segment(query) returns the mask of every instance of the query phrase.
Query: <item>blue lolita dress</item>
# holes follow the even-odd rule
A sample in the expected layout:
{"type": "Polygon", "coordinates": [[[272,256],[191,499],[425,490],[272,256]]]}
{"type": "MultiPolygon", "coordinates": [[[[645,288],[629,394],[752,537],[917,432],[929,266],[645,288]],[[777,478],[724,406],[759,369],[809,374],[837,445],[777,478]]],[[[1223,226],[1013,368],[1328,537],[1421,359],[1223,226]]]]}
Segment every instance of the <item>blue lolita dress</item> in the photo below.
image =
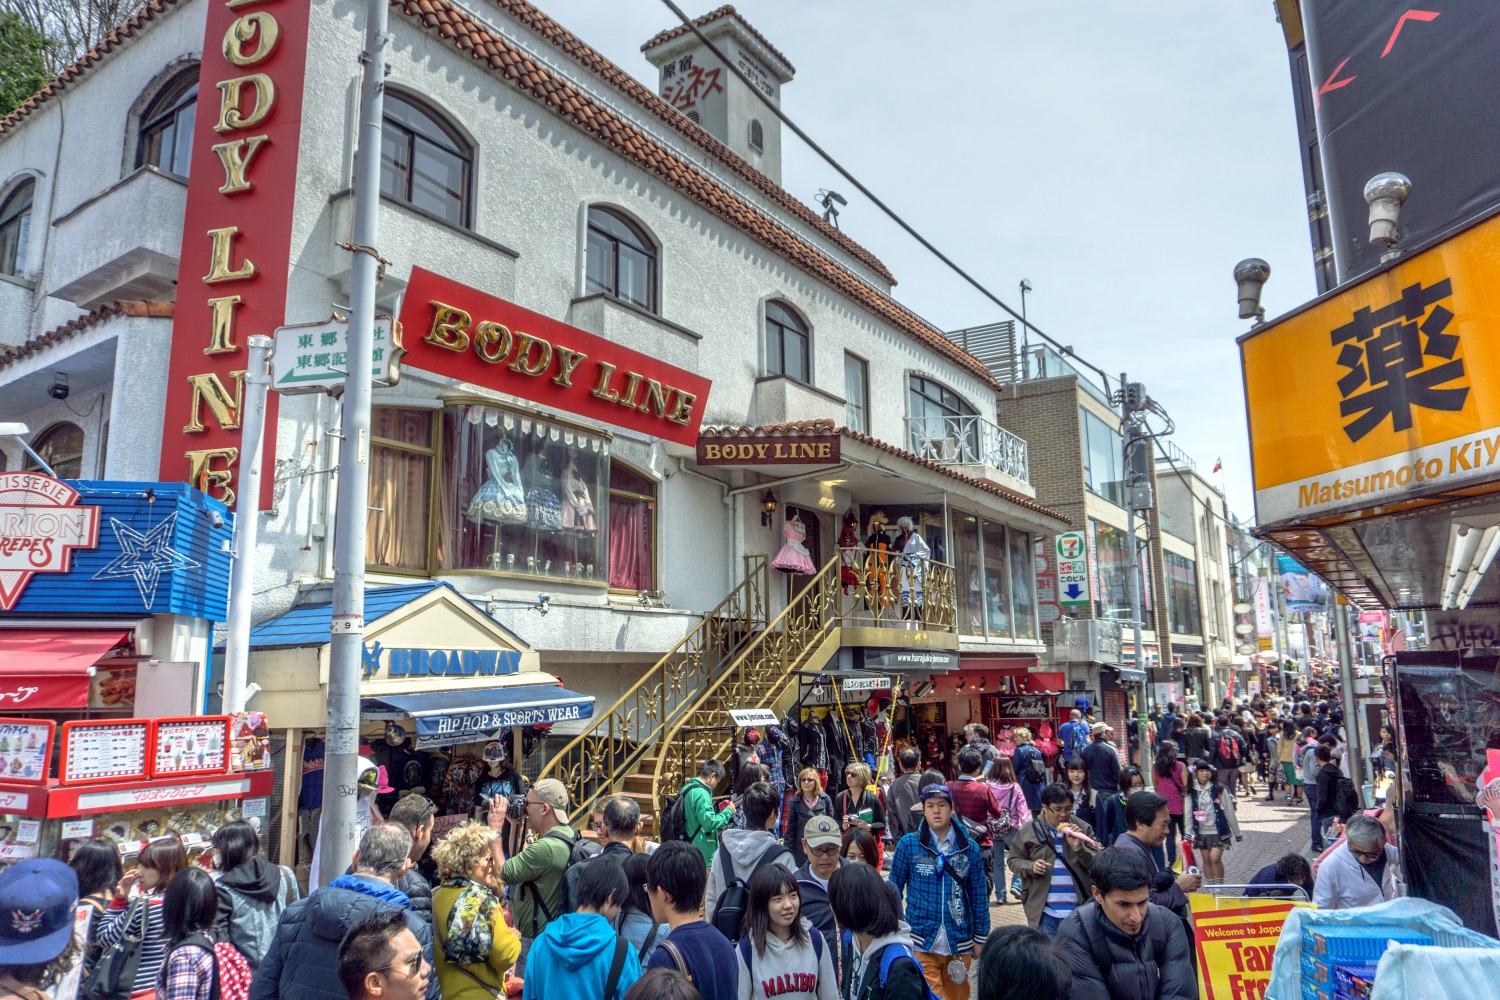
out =
{"type": "Polygon", "coordinates": [[[466,515],[470,520],[504,524],[526,523],[527,508],[517,459],[509,440],[503,437],[498,444],[487,451],[484,457],[488,478],[475,494],[467,508],[466,515]]]}

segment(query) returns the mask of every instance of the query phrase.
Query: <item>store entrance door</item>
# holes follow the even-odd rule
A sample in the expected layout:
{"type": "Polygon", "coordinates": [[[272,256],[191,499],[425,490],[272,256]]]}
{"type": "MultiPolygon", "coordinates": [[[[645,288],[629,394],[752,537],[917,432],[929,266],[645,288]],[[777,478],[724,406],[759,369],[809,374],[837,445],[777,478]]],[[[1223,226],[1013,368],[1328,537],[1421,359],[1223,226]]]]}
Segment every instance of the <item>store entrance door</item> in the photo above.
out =
{"type": "MultiPolygon", "coordinates": [[[[805,537],[803,542],[809,554],[814,568],[821,568],[825,560],[824,551],[821,542],[821,522],[818,513],[809,509],[790,505],[785,508],[785,517],[789,522],[795,516],[799,516],[805,527],[805,537]]],[[[787,574],[788,580],[787,600],[788,602],[812,580],[812,576],[793,573],[787,574]]]]}

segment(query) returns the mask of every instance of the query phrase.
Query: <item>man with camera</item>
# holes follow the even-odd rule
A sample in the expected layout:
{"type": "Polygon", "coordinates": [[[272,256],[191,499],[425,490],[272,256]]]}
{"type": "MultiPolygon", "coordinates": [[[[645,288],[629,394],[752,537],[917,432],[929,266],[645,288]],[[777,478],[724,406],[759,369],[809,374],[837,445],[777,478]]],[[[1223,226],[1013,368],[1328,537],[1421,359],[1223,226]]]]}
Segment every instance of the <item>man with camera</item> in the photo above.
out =
{"type": "MultiPolygon", "coordinates": [[[[558,780],[549,778],[536,782],[526,793],[520,805],[526,827],[534,836],[532,843],[515,853],[513,845],[496,840],[501,856],[500,878],[509,886],[514,923],[523,948],[514,974],[524,979],[524,968],[531,944],[553,918],[560,915],[563,879],[577,836],[567,821],[569,798],[565,786],[558,780]]],[[[495,830],[504,826],[503,801],[497,798],[491,801],[489,824],[495,830]]]]}

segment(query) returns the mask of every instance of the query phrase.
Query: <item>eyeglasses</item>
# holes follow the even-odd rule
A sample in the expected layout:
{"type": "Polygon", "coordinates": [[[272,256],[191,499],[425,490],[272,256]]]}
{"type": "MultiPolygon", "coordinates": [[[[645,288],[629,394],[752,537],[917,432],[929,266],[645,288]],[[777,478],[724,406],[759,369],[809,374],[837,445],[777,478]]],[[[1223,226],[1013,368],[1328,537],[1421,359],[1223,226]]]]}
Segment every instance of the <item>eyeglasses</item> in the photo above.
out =
{"type": "Polygon", "coordinates": [[[840,845],[834,844],[822,845],[810,848],[810,853],[825,856],[837,856],[841,850],[840,845]]]}
{"type": "Polygon", "coordinates": [[[1349,846],[1349,852],[1358,858],[1371,860],[1372,861],[1377,860],[1384,855],[1383,849],[1372,851],[1363,851],[1356,848],[1351,844],[1349,846]]]}
{"type": "Polygon", "coordinates": [[[378,972],[385,972],[404,968],[408,976],[415,977],[419,973],[423,959],[423,954],[419,951],[411,956],[408,960],[372,970],[378,972]]]}

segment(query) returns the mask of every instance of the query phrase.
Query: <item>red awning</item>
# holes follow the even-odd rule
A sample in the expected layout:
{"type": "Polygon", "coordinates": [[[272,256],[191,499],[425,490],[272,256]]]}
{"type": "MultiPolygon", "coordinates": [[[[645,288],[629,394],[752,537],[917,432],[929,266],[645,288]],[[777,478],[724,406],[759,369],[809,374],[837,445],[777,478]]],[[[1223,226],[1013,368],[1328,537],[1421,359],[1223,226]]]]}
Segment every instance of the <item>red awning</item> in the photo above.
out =
{"type": "Polygon", "coordinates": [[[85,708],[88,703],[91,668],[102,656],[129,636],[129,632],[120,630],[0,629],[0,716],[15,711],[85,708]]]}

